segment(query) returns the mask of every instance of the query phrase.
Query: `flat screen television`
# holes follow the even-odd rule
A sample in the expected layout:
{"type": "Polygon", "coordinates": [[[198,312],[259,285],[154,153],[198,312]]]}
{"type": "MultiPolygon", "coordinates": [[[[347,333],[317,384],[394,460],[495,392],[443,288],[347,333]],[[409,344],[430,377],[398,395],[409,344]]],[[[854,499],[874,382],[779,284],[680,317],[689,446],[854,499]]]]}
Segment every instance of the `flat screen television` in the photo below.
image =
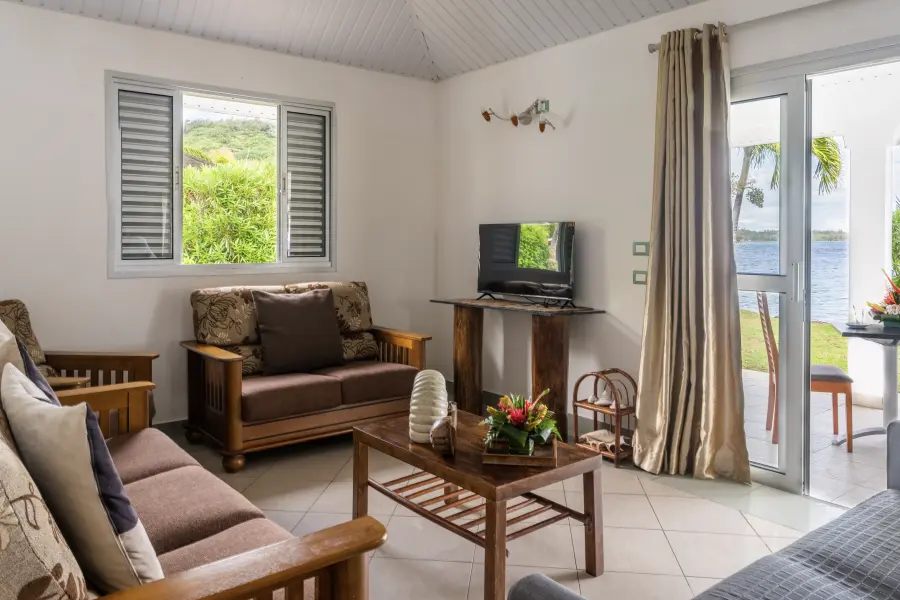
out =
{"type": "Polygon", "coordinates": [[[482,224],[479,228],[479,260],[478,293],[513,295],[547,299],[570,300],[574,299],[574,273],[573,268],[574,222],[548,222],[550,223],[482,224]]]}

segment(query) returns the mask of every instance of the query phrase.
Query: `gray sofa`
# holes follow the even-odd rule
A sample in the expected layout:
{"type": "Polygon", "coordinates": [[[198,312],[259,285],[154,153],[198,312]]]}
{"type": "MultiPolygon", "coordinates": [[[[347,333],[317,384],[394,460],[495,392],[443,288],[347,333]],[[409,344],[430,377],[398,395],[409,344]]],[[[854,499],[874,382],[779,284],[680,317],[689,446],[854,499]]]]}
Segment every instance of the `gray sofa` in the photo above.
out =
{"type": "MultiPolygon", "coordinates": [[[[900,598],[900,421],[895,421],[888,427],[887,444],[887,489],[852,509],[830,523],[808,534],[782,550],[759,560],[699,595],[695,600],[826,599],[843,600],[900,598]]],[[[509,600],[580,600],[579,596],[542,575],[531,575],[517,582],[510,591],[509,600]]]]}

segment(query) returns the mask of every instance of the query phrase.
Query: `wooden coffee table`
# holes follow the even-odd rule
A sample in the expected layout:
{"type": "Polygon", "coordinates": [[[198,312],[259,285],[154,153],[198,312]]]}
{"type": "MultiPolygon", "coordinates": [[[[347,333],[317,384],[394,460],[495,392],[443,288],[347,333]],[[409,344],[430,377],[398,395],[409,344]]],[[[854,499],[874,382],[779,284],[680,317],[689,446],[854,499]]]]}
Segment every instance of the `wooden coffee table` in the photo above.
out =
{"type": "Polygon", "coordinates": [[[482,464],[481,453],[487,427],[479,425],[481,418],[469,413],[459,412],[456,456],[443,458],[428,445],[412,443],[408,438],[409,421],[405,415],[354,427],[354,483],[353,514],[355,518],[367,515],[368,487],[372,487],[413,512],[485,549],[485,599],[504,600],[505,593],[506,546],[508,542],[568,518],[584,522],[586,571],[595,576],[603,573],[603,539],[600,470],[603,457],[588,450],[564,444],[558,446],[558,465],[554,468],[512,467],[482,464]],[[535,494],[534,490],[583,475],[585,511],[581,513],[535,494]],[[414,474],[379,483],[368,477],[368,446],[419,469],[414,474]]]}

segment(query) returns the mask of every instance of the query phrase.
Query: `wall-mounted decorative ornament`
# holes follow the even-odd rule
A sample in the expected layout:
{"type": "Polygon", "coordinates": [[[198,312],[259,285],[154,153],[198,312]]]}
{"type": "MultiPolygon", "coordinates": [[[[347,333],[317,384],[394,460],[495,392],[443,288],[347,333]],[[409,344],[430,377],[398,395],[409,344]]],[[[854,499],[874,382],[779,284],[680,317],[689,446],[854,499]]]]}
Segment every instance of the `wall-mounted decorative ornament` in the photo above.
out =
{"type": "Polygon", "coordinates": [[[526,126],[536,122],[541,133],[545,132],[547,126],[555,130],[555,126],[550,120],[549,100],[538,98],[528,108],[521,112],[513,114],[507,118],[500,115],[490,108],[484,110],[481,114],[485,121],[491,122],[492,117],[511,122],[514,127],[518,127],[521,124],[526,126]]]}
{"type": "Polygon", "coordinates": [[[440,372],[433,370],[423,370],[416,375],[411,396],[409,421],[410,425],[409,434],[412,441],[418,443],[429,443],[431,430],[435,422],[448,415],[448,398],[445,378],[440,372]]]}

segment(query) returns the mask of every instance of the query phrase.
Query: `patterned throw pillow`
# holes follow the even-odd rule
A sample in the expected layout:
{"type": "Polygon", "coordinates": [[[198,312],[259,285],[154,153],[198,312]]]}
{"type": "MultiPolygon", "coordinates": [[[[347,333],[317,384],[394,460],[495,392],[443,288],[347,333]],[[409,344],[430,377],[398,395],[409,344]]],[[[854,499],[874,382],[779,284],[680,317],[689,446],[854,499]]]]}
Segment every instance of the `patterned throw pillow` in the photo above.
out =
{"type": "Polygon", "coordinates": [[[32,358],[37,365],[42,365],[46,363],[46,357],[31,326],[30,316],[26,306],[21,300],[12,299],[0,301],[0,321],[18,338],[24,342],[32,358]]]}
{"type": "Polygon", "coordinates": [[[23,464],[10,446],[0,443],[0,598],[27,600],[84,600],[89,597],[84,576],[35,483],[23,464]]]}
{"type": "Polygon", "coordinates": [[[200,343],[222,346],[260,345],[257,316],[252,295],[253,290],[271,293],[284,293],[284,286],[246,286],[236,287],[208,288],[196,290],[191,294],[190,301],[192,310],[195,338],[200,343]]]}
{"type": "Polygon", "coordinates": [[[354,333],[342,334],[343,357],[345,361],[349,361],[373,359],[377,357],[378,353],[378,347],[373,335],[368,332],[363,332],[359,333],[354,333]]]}
{"type": "Polygon", "coordinates": [[[306,282],[285,285],[286,292],[294,294],[320,289],[331,289],[333,294],[336,316],[341,334],[358,333],[368,331],[373,327],[372,315],[367,284],[363,282],[306,282]]]}
{"type": "Polygon", "coordinates": [[[244,359],[242,363],[242,375],[247,376],[262,373],[263,369],[262,352],[262,347],[259,343],[252,345],[245,345],[227,346],[223,348],[230,352],[240,355],[244,359]]]}
{"type": "Polygon", "coordinates": [[[45,497],[48,505],[89,579],[101,592],[109,593],[163,578],[162,569],[143,526],[126,494],[121,479],[115,469],[95,415],[85,403],[72,407],[53,406],[37,387],[12,365],[6,365],[0,380],[0,398],[23,462],[45,497]]]}

